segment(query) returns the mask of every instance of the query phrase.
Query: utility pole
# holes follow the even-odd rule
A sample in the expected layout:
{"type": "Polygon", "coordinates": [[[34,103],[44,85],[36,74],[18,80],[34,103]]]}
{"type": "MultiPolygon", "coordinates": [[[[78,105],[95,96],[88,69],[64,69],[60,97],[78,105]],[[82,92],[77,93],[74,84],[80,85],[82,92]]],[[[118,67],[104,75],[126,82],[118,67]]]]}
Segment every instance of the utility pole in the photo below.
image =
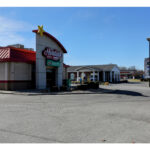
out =
{"type": "Polygon", "coordinates": [[[150,86],[150,38],[147,38],[147,40],[149,43],[149,56],[148,60],[149,68],[149,88],[150,86]]]}

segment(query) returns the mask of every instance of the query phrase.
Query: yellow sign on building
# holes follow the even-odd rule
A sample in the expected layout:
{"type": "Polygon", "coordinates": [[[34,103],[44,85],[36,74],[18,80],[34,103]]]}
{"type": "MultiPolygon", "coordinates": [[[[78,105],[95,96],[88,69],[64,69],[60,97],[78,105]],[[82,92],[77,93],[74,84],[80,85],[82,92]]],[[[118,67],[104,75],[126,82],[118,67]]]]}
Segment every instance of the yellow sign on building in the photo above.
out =
{"type": "Polygon", "coordinates": [[[38,33],[41,35],[39,36],[43,36],[43,31],[44,33],[43,26],[43,25],[39,26],[38,27],[38,33]]]}

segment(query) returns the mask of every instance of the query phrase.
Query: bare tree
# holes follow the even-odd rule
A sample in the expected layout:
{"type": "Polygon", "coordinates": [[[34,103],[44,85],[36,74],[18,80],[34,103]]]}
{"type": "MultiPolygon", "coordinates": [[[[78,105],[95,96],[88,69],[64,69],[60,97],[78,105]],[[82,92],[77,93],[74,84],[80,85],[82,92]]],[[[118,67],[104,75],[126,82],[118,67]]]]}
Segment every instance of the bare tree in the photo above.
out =
{"type": "Polygon", "coordinates": [[[127,67],[121,66],[123,67],[119,67],[121,71],[122,70],[128,70],[127,67]]]}
{"type": "Polygon", "coordinates": [[[127,70],[137,70],[135,66],[131,66],[127,68],[129,69],[127,70]]]}

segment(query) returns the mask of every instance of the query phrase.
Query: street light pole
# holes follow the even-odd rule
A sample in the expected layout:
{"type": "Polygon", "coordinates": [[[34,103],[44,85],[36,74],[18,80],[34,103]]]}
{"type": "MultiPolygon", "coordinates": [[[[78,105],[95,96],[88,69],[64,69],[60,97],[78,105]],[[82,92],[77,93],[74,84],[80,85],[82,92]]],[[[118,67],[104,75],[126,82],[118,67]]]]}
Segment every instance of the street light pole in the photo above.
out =
{"type": "Polygon", "coordinates": [[[149,88],[150,86],[150,38],[147,38],[147,40],[149,43],[149,56],[148,60],[149,66],[149,88]]]}

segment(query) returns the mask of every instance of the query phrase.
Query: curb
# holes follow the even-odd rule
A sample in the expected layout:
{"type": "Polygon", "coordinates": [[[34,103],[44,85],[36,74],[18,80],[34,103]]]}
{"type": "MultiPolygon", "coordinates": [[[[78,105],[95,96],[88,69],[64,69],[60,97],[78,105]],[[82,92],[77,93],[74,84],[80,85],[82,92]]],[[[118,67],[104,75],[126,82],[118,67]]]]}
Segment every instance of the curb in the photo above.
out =
{"type": "Polygon", "coordinates": [[[37,93],[33,93],[19,92],[0,92],[0,94],[13,95],[20,95],[31,96],[46,95],[70,95],[85,94],[100,94],[104,93],[103,89],[102,91],[93,91],[92,92],[90,91],[91,92],[87,91],[71,92],[55,92],[43,93],[41,92],[37,93]]]}

